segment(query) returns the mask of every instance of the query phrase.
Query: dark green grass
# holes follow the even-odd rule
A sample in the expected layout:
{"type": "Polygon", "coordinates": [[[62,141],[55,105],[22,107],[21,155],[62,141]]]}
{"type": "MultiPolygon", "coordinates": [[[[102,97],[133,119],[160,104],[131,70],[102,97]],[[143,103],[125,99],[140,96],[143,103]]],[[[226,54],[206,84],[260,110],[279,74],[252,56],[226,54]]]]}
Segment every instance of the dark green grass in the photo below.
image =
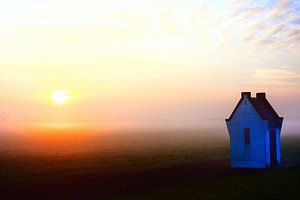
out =
{"type": "Polygon", "coordinates": [[[104,199],[116,200],[119,199],[130,200],[128,199],[137,200],[170,199],[183,199],[187,200],[202,199],[250,199],[298,199],[300,193],[299,189],[300,183],[300,168],[292,168],[290,169],[285,169],[267,170],[267,171],[249,175],[228,178],[223,180],[215,180],[200,184],[186,185],[178,185],[177,187],[173,187],[155,190],[152,190],[109,198],[104,199]]]}
{"type": "MultiPolygon", "coordinates": [[[[1,167],[0,174],[0,185],[6,185],[32,182],[53,181],[75,177],[110,172],[126,172],[153,169],[187,163],[202,161],[208,161],[229,159],[229,151],[227,138],[218,136],[213,133],[209,137],[189,132],[186,134],[175,134],[172,132],[167,132],[159,133],[156,132],[137,135],[133,134],[110,136],[110,138],[91,138],[86,142],[88,147],[81,148],[75,146],[67,151],[59,151],[48,148],[47,144],[41,148],[30,151],[23,147],[21,151],[6,151],[2,150],[0,157],[0,163],[1,167]]],[[[206,132],[207,136],[211,132],[206,132]]],[[[30,148],[31,144],[26,144],[30,148]]]]}
{"type": "Polygon", "coordinates": [[[230,200],[235,199],[247,199],[251,200],[266,199],[299,199],[300,191],[300,138],[293,136],[291,137],[284,137],[282,140],[282,151],[284,164],[280,168],[272,169],[266,169],[253,174],[227,178],[219,180],[214,180],[203,183],[184,185],[179,184],[178,186],[154,190],[151,190],[108,198],[111,200],[140,200],[169,199],[183,199],[187,200],[202,199],[226,199],[230,200]]]}
{"type": "MultiPolygon", "coordinates": [[[[229,155],[228,138],[215,135],[200,138],[197,134],[183,137],[175,136],[171,134],[161,137],[143,135],[125,139],[118,137],[117,145],[112,147],[110,141],[106,140],[107,147],[103,146],[84,151],[64,152],[43,150],[31,152],[22,152],[2,151],[0,158],[0,199],[15,199],[11,194],[22,192],[21,199],[91,199],[123,200],[187,199],[294,199],[298,199],[300,190],[300,138],[295,136],[282,137],[282,155],[284,164],[281,168],[258,170],[247,173],[232,173],[226,161],[229,161],[229,155]],[[164,171],[168,173],[168,169],[173,170],[167,175],[173,181],[161,184],[155,180],[164,180],[159,177],[165,175],[158,172],[164,171]],[[119,192],[117,188],[123,184],[132,184],[132,188],[119,192]],[[113,192],[105,194],[105,187],[113,192]],[[195,170],[189,173],[189,169],[195,170]],[[202,164],[207,166],[202,168],[202,164]],[[211,165],[212,170],[208,170],[211,165]],[[222,171],[227,171],[223,175],[222,171]]],[[[95,141],[97,145],[101,142],[95,141]]]]}

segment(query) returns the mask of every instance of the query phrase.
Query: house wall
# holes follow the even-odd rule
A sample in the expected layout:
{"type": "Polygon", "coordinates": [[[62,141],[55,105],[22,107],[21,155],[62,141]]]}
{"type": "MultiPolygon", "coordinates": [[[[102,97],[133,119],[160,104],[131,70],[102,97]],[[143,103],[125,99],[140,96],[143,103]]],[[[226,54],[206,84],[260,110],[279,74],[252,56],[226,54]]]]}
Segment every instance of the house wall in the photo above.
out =
{"type": "Polygon", "coordinates": [[[270,153],[270,130],[267,130],[266,133],[266,140],[265,138],[266,142],[265,141],[266,146],[265,148],[266,150],[266,165],[269,166],[270,166],[271,162],[270,153]]]}
{"type": "Polygon", "coordinates": [[[277,164],[278,166],[281,162],[281,151],[280,138],[281,128],[277,128],[279,129],[269,129],[267,130],[266,139],[266,162],[267,166],[270,166],[271,164],[270,146],[270,132],[271,130],[275,130],[276,132],[276,152],[277,164]]]}
{"type": "Polygon", "coordinates": [[[267,122],[262,120],[252,105],[246,97],[243,97],[242,101],[234,114],[231,119],[231,120],[226,122],[230,137],[230,151],[231,163],[232,167],[255,168],[261,168],[266,167],[266,144],[267,122]],[[250,144],[245,146],[244,142],[244,128],[250,128],[250,144]]]}
{"type": "Polygon", "coordinates": [[[281,155],[280,140],[280,129],[276,129],[276,141],[277,155],[277,163],[280,164],[281,162],[281,155]]]}

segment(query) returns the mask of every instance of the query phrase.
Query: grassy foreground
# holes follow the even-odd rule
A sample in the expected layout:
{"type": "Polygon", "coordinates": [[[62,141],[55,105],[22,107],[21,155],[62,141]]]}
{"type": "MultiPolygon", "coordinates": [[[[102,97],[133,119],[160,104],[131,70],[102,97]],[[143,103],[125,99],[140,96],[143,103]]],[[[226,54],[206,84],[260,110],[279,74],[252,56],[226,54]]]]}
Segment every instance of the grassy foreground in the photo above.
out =
{"type": "Polygon", "coordinates": [[[173,187],[148,191],[109,198],[110,200],[119,199],[153,200],[154,199],[183,199],[187,200],[202,199],[250,199],[299,199],[300,173],[300,168],[292,168],[290,169],[270,170],[265,172],[261,172],[249,175],[224,179],[222,180],[215,180],[200,184],[186,185],[179,187],[173,187]]]}
{"type": "Polygon", "coordinates": [[[246,175],[208,181],[204,183],[197,183],[188,185],[184,185],[135,193],[132,194],[108,198],[111,200],[119,199],[130,200],[142,200],[165,199],[183,199],[187,200],[202,199],[271,199],[298,199],[300,194],[300,139],[296,137],[287,137],[282,139],[282,148],[285,165],[282,168],[262,170],[255,173],[246,175]]]}
{"type": "Polygon", "coordinates": [[[67,152],[59,151],[54,151],[57,147],[52,149],[45,146],[41,149],[29,152],[19,151],[20,152],[2,151],[0,158],[0,199],[97,199],[101,200],[158,199],[298,199],[300,184],[300,137],[282,137],[282,150],[285,166],[275,169],[232,169],[229,165],[229,154],[228,139],[217,136],[203,137],[198,137],[198,134],[192,134],[188,137],[175,136],[171,134],[160,137],[154,135],[126,136],[108,140],[101,138],[103,145],[98,146],[101,142],[94,139],[84,141],[90,147],[84,151],[76,149],[76,142],[72,143],[73,149],[67,152]],[[97,146],[90,149],[93,140],[97,146]]]}

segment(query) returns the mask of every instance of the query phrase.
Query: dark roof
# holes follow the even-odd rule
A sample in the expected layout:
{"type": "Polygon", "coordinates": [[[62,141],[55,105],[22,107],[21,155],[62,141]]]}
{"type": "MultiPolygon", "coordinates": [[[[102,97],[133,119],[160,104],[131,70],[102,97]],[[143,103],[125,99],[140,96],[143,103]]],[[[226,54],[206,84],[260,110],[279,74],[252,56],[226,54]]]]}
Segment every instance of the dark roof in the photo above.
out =
{"type": "Polygon", "coordinates": [[[250,100],[250,101],[258,113],[261,117],[262,119],[267,120],[272,120],[281,118],[279,116],[271,105],[268,101],[268,100],[264,98],[265,99],[255,98],[257,97],[252,97],[250,100]]]}
{"type": "Polygon", "coordinates": [[[228,119],[226,119],[226,121],[230,121],[243,99],[244,97],[248,98],[249,101],[253,106],[259,115],[263,120],[274,121],[282,120],[283,118],[278,115],[272,106],[268,101],[265,96],[265,93],[257,93],[257,97],[251,97],[251,93],[249,92],[242,92],[242,97],[238,103],[234,110],[228,119]]]}

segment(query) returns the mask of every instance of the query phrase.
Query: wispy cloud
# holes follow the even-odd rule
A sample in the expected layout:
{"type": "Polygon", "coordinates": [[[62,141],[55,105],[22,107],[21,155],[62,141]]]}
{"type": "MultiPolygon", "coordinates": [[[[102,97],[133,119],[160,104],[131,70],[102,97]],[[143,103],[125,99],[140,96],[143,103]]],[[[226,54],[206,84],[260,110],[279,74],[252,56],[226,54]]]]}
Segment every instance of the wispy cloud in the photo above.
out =
{"type": "Polygon", "coordinates": [[[267,14],[269,17],[274,18],[284,18],[288,16],[293,13],[291,8],[292,8],[293,1],[291,0],[278,0],[272,8],[267,14]]]}
{"type": "Polygon", "coordinates": [[[265,85],[274,86],[278,85],[282,86],[287,85],[299,84],[300,80],[300,72],[295,71],[288,69],[253,69],[253,73],[252,80],[249,82],[258,85],[265,85]]]}
{"type": "MultiPolygon", "coordinates": [[[[66,1],[46,1],[42,3],[40,1],[34,0],[25,3],[19,0],[20,5],[16,6],[9,1],[0,7],[0,33],[2,40],[0,50],[4,52],[3,57],[7,58],[7,47],[13,45],[8,41],[12,40],[19,45],[14,51],[30,48],[42,49],[46,51],[51,48],[40,47],[41,43],[36,40],[37,36],[48,42],[49,36],[53,38],[56,34],[58,43],[70,41],[70,37],[76,37],[76,41],[81,40],[85,46],[87,42],[92,45],[96,45],[98,50],[103,47],[102,53],[108,49],[115,54],[120,49],[122,56],[128,52],[135,57],[143,49],[151,52],[142,55],[149,55],[162,50],[168,50],[168,55],[176,55],[172,51],[177,51],[182,54],[191,51],[186,54],[191,56],[191,52],[202,55],[209,54],[204,58],[213,55],[218,51],[220,55],[226,55],[245,49],[254,52],[258,49],[278,50],[286,52],[299,53],[300,47],[299,23],[300,15],[299,9],[292,0],[282,0],[266,6],[266,1],[248,0],[231,0],[228,5],[223,1],[215,1],[219,4],[226,4],[221,9],[213,5],[213,1],[178,1],[174,0],[162,1],[150,1],[146,0],[136,1],[132,0],[107,2],[102,0],[78,1],[71,4],[66,1]],[[70,30],[74,28],[80,32],[76,35],[77,31],[70,30]],[[85,33],[87,36],[78,36],[85,33]],[[30,44],[25,42],[33,40],[30,44]],[[33,27],[29,31],[28,27],[33,27]]],[[[66,49],[62,49],[62,53],[54,52],[60,54],[65,54],[74,51],[74,47],[69,49],[70,45],[65,45],[66,49]]],[[[99,51],[89,52],[85,50],[79,55],[97,55],[99,51]]],[[[88,48],[84,47],[78,49],[82,50],[88,48]]],[[[48,46],[52,47],[52,41],[48,46]]]]}
{"type": "Polygon", "coordinates": [[[231,1],[230,7],[227,15],[225,15],[229,33],[234,40],[236,45],[237,44],[244,46],[253,45],[257,48],[272,47],[268,49],[275,49],[286,50],[292,52],[299,51],[300,46],[298,32],[300,29],[297,23],[300,17],[300,12],[297,10],[295,1],[289,0],[279,0],[267,6],[267,5],[260,4],[254,0],[248,0],[246,1],[231,1]],[[240,38],[239,43],[236,42],[236,38],[240,38]]]}
{"type": "Polygon", "coordinates": [[[270,38],[274,36],[278,33],[279,33],[283,30],[285,26],[282,24],[277,24],[272,27],[271,28],[268,34],[267,33],[267,38],[270,38]]]}

